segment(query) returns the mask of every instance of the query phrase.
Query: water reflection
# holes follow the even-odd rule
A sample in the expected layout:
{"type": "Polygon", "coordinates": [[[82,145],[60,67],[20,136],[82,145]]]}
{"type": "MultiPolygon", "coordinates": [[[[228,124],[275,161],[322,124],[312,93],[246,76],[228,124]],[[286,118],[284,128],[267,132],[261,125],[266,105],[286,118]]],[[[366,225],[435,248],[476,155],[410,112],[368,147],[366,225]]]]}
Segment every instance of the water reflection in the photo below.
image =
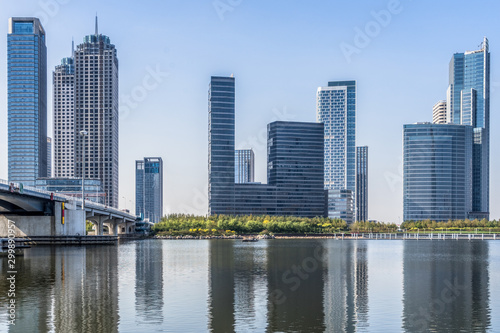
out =
{"type": "Polygon", "coordinates": [[[497,290],[488,283],[499,273],[490,270],[500,266],[500,256],[489,254],[500,252],[500,243],[481,241],[352,241],[326,240],[273,240],[248,243],[221,240],[175,241],[148,240],[127,243],[116,246],[82,247],[34,247],[17,260],[16,326],[7,326],[7,303],[6,259],[0,259],[0,332],[135,332],[139,331],[240,332],[282,332],[286,331],[337,332],[381,331],[385,332],[495,331],[500,331],[500,327],[492,327],[492,309],[500,308],[500,302],[489,294],[497,290]]]}
{"type": "Polygon", "coordinates": [[[148,241],[137,242],[135,247],[136,251],[135,274],[136,272],[135,283],[135,308],[137,313],[136,317],[138,324],[161,324],[163,320],[163,247],[162,249],[163,242],[159,242],[147,240],[148,241]]]}
{"type": "Polygon", "coordinates": [[[404,249],[404,270],[403,327],[407,332],[438,331],[453,331],[459,329],[463,331],[475,331],[482,330],[490,325],[488,261],[489,253],[489,243],[484,241],[464,242],[441,242],[406,242],[404,249]]]}

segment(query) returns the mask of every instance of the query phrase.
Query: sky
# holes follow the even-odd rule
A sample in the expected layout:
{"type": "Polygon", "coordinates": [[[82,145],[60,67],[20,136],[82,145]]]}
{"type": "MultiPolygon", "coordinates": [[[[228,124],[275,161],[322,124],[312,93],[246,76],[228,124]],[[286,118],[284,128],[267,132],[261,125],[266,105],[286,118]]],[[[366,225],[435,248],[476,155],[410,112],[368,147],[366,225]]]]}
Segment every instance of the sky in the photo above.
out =
{"type": "Polygon", "coordinates": [[[99,16],[99,32],[108,36],[116,47],[119,61],[120,126],[119,153],[120,207],[135,211],[135,160],[153,156],[162,157],[164,162],[164,213],[207,214],[208,146],[208,84],[212,75],[236,76],[236,148],[254,148],[256,156],[256,181],[266,182],[266,125],[274,120],[316,121],[316,90],[330,81],[357,80],[356,145],[369,145],[369,219],[390,222],[402,222],[402,124],[432,120],[432,107],[437,101],[446,99],[449,62],[454,53],[478,49],[484,35],[489,38],[491,58],[491,125],[490,219],[499,219],[500,176],[495,167],[499,162],[500,121],[497,111],[500,105],[500,39],[499,2],[386,0],[352,1],[176,0],[121,1],[113,0],[32,0],[14,1],[0,0],[0,65],[0,111],[0,179],[7,179],[7,99],[6,54],[8,18],[17,16],[40,17],[46,32],[48,67],[48,92],[49,134],[52,138],[52,72],[61,59],[71,55],[71,41],[80,44],[85,35],[93,34],[95,15],[99,16]]]}

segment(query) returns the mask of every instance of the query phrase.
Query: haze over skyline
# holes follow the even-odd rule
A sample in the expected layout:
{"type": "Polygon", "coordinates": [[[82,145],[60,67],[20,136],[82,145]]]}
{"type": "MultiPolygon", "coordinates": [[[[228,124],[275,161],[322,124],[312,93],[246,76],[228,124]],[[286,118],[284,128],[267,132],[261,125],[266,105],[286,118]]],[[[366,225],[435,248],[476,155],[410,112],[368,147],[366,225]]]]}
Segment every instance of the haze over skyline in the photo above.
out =
{"type": "Polygon", "coordinates": [[[298,4],[282,1],[197,1],[196,5],[182,1],[151,1],[146,5],[133,2],[102,1],[39,0],[20,3],[4,3],[0,19],[4,28],[0,36],[0,77],[0,178],[7,179],[7,130],[6,51],[7,19],[13,16],[39,16],[47,35],[48,93],[48,136],[52,137],[52,72],[61,59],[71,55],[71,39],[78,45],[85,35],[93,34],[95,12],[99,17],[99,32],[108,36],[117,49],[119,63],[120,97],[120,207],[135,210],[134,160],[150,156],[162,156],[164,163],[164,213],[181,212],[207,214],[207,93],[210,76],[234,74],[236,79],[236,148],[253,148],[255,152],[255,181],[266,182],[266,125],[274,120],[316,121],[316,90],[330,81],[357,80],[357,146],[369,145],[369,219],[391,222],[402,221],[402,124],[432,120],[432,107],[437,101],[445,99],[448,85],[448,65],[453,53],[478,49],[484,35],[490,40],[491,64],[491,140],[490,219],[499,219],[500,211],[496,204],[500,195],[498,188],[500,178],[494,171],[498,161],[499,120],[496,111],[500,94],[500,76],[496,64],[500,48],[498,39],[500,28],[496,18],[500,5],[493,1],[458,6],[454,1],[375,1],[361,5],[357,2],[298,4]]]}

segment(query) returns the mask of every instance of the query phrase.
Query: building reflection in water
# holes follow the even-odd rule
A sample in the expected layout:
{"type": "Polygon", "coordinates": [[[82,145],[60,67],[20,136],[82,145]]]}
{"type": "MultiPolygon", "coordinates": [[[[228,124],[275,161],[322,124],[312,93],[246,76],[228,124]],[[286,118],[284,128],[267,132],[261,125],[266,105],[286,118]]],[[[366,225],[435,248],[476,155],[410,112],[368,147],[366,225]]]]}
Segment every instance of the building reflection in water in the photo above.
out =
{"type": "Polygon", "coordinates": [[[449,241],[428,241],[420,242],[406,241],[404,248],[404,269],[403,328],[409,332],[436,331],[484,331],[490,324],[488,256],[488,241],[457,242],[453,243],[449,241]]]}
{"type": "Polygon", "coordinates": [[[136,243],[135,268],[136,272],[135,283],[135,308],[137,313],[136,318],[137,324],[148,324],[163,323],[163,241],[143,240],[136,243]]]}
{"type": "Polygon", "coordinates": [[[346,241],[344,242],[325,242],[324,257],[326,269],[324,275],[324,303],[325,323],[326,331],[331,332],[351,332],[368,328],[368,273],[367,250],[367,243],[363,241],[346,241]]]}

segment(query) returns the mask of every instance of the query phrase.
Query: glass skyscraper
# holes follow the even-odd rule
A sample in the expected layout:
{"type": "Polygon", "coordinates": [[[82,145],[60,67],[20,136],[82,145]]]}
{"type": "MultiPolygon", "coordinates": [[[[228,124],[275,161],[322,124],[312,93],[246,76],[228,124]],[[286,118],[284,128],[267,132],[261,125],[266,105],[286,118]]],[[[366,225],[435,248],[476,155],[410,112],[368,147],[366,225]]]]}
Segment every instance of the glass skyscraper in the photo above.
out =
{"type": "Polygon", "coordinates": [[[276,121],[268,124],[268,185],[276,186],[277,200],[277,214],[311,217],[325,216],[324,163],[324,127],[322,123],[295,122],[276,121]]]}
{"type": "Polygon", "coordinates": [[[208,109],[209,114],[208,169],[208,187],[209,214],[225,214],[229,215],[234,213],[235,197],[235,77],[226,77],[212,76],[209,88],[208,109]]]}
{"type": "MultiPolygon", "coordinates": [[[[329,217],[336,218],[340,218],[334,200],[340,196],[337,195],[339,190],[349,190],[354,196],[356,188],[355,180],[356,176],[356,168],[355,164],[356,156],[355,124],[356,112],[356,81],[336,81],[329,82],[327,87],[320,87],[317,91],[317,121],[324,124],[324,185],[326,190],[335,190],[336,195],[329,195],[329,217]]],[[[354,212],[349,212],[348,216],[354,216],[354,212]]],[[[354,219],[349,219],[346,223],[352,223],[354,219]]],[[[348,192],[344,191],[343,196],[348,192]]]]}
{"type": "Polygon", "coordinates": [[[45,32],[38,18],[21,18],[15,17],[9,19],[7,42],[8,109],[8,177],[10,181],[21,182],[25,185],[34,186],[36,178],[47,176],[47,69],[45,32]]]}
{"type": "Polygon", "coordinates": [[[490,57],[488,41],[485,37],[479,50],[454,54],[450,62],[449,85],[447,97],[447,121],[454,124],[470,125],[474,128],[473,145],[473,178],[472,182],[473,198],[472,210],[469,218],[484,218],[489,219],[489,146],[490,90],[490,57]]]}
{"type": "Polygon", "coordinates": [[[254,153],[252,149],[242,149],[235,151],[235,183],[239,184],[248,183],[254,183],[254,153]]]}
{"type": "Polygon", "coordinates": [[[412,220],[416,221],[429,219],[436,221],[442,221],[462,219],[467,219],[472,208],[472,193],[471,189],[473,174],[472,152],[473,148],[473,130],[472,126],[444,124],[418,123],[416,124],[404,125],[403,138],[403,185],[404,221],[412,220]]]}
{"type": "Polygon", "coordinates": [[[145,218],[154,223],[159,222],[163,215],[163,162],[161,157],[147,157],[142,160],[136,160],[136,215],[139,216],[141,215],[145,218]]]}
{"type": "Polygon", "coordinates": [[[356,221],[368,221],[368,146],[357,146],[356,149],[356,221]]]}

